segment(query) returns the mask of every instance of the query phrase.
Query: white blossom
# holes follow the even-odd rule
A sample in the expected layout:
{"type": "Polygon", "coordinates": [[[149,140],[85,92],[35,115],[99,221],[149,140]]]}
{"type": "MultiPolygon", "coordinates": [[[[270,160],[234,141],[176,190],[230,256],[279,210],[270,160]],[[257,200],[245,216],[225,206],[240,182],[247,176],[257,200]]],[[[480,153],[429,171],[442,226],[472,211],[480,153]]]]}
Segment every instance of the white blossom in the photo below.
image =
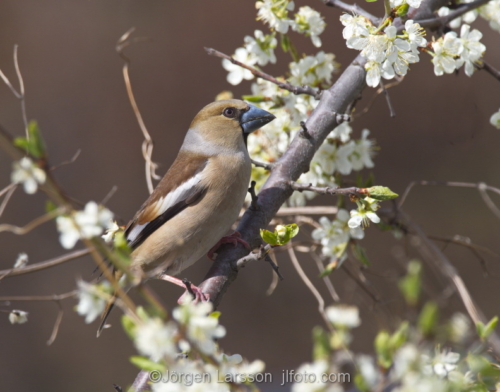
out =
{"type": "Polygon", "coordinates": [[[120,231],[120,227],[118,225],[116,221],[112,221],[106,230],[102,237],[106,243],[112,243],[115,236],[118,231],[120,231]]]}
{"type": "MultiPolygon", "coordinates": [[[[238,85],[243,79],[250,80],[254,78],[253,74],[248,70],[238,65],[234,64],[228,59],[223,59],[222,62],[223,67],[229,72],[227,76],[227,80],[230,84],[234,85],[238,85]]],[[[257,62],[257,58],[250,53],[248,51],[246,48],[241,47],[236,50],[233,56],[234,59],[244,64],[251,66],[257,62]]]]}
{"type": "Polygon", "coordinates": [[[19,184],[23,184],[24,189],[26,193],[30,194],[34,194],[37,190],[39,185],[45,184],[46,178],[46,172],[36,165],[31,159],[27,157],[23,157],[22,159],[13,163],[13,170],[11,175],[11,179],[12,183],[19,184]]]}
{"type": "Polygon", "coordinates": [[[28,312],[20,310],[12,310],[9,314],[9,320],[11,324],[22,324],[27,322],[28,320],[28,312]]]}
{"type": "Polygon", "coordinates": [[[164,357],[175,358],[177,354],[177,351],[175,343],[173,339],[177,331],[175,324],[171,323],[164,323],[160,318],[152,318],[142,323],[137,326],[135,338],[135,346],[140,353],[149,357],[154,361],[157,361],[164,357]]]}
{"type": "Polygon", "coordinates": [[[354,306],[338,305],[328,306],[325,310],[328,319],[334,326],[348,328],[353,328],[358,327],[361,323],[359,316],[359,312],[358,308],[354,306]]]}
{"type": "Polygon", "coordinates": [[[499,32],[500,32],[500,0],[491,0],[483,6],[479,8],[479,13],[482,17],[488,21],[491,28],[499,32]]]}
{"type": "Polygon", "coordinates": [[[63,247],[67,249],[73,248],[77,241],[82,238],[88,239],[102,234],[104,228],[108,227],[112,223],[113,213],[105,208],[92,201],[87,203],[84,210],[75,212],[72,216],[59,216],[56,220],[57,226],[60,233],[60,241],[63,247]]]}
{"type": "Polygon", "coordinates": [[[341,23],[346,27],[343,30],[343,37],[347,42],[351,37],[369,36],[369,28],[371,25],[369,21],[365,18],[361,16],[355,16],[348,14],[342,14],[340,18],[341,23]]]}
{"type": "Polygon", "coordinates": [[[94,285],[81,280],[77,281],[78,289],[78,297],[79,301],[76,310],[78,314],[85,317],[85,323],[92,323],[97,317],[99,317],[104,310],[106,306],[106,301],[102,297],[98,295],[100,288],[94,285]]]}
{"type": "MultiPolygon", "coordinates": [[[[473,10],[469,11],[464,14],[463,15],[453,19],[449,23],[450,28],[455,29],[461,26],[462,23],[470,24],[474,22],[479,14],[478,9],[473,10]]],[[[438,16],[443,17],[448,15],[452,11],[447,7],[441,7],[438,11],[438,16]]],[[[465,1],[457,1],[457,5],[458,4],[468,3],[474,0],[467,0],[465,1]]]]}
{"type": "Polygon", "coordinates": [[[365,383],[369,390],[376,388],[379,383],[381,378],[381,374],[372,356],[367,355],[356,355],[356,363],[360,373],[365,383]]]}
{"type": "Polygon", "coordinates": [[[290,63],[290,71],[291,75],[290,82],[296,85],[310,85],[314,86],[326,81],[326,84],[331,83],[331,74],[338,69],[338,64],[334,61],[335,57],[333,54],[328,54],[320,50],[315,56],[307,56],[299,60],[299,62],[294,62],[290,63]]]}
{"type": "Polygon", "coordinates": [[[350,211],[351,218],[349,219],[348,224],[350,228],[354,228],[362,226],[368,226],[369,222],[370,221],[376,224],[380,222],[380,218],[376,215],[375,211],[379,209],[380,207],[377,201],[369,197],[367,197],[360,202],[358,202],[358,209],[350,211]]]}
{"type": "Polygon", "coordinates": [[[500,129],[500,109],[492,115],[490,119],[490,124],[497,128],[498,129],[500,129]]]}
{"type": "Polygon", "coordinates": [[[463,52],[463,45],[455,32],[447,32],[444,37],[432,43],[434,54],[432,61],[434,65],[434,71],[437,77],[446,73],[451,74],[457,67],[457,62],[455,59],[463,52]]]}
{"type": "Polygon", "coordinates": [[[268,62],[272,63],[276,63],[276,57],[274,51],[277,45],[277,39],[272,35],[265,36],[263,32],[259,30],[255,30],[254,34],[255,38],[247,35],[244,39],[245,44],[245,48],[248,53],[249,57],[255,57],[255,60],[251,59],[249,63],[257,63],[261,66],[265,66],[268,62]]]}
{"type": "Polygon", "coordinates": [[[424,371],[428,374],[435,374],[441,378],[446,378],[450,372],[456,369],[458,360],[460,359],[460,354],[450,351],[445,350],[439,353],[432,359],[425,355],[424,354],[423,358],[427,363],[424,367],[424,371]]]}
{"type": "Polygon", "coordinates": [[[256,3],[256,8],[258,9],[257,18],[268,24],[270,28],[275,30],[280,33],[285,34],[288,32],[289,27],[293,24],[292,20],[288,19],[288,11],[293,11],[294,7],[294,2],[292,1],[288,2],[287,0],[283,1],[271,0],[261,0],[256,3]]]}
{"type": "Polygon", "coordinates": [[[405,21],[405,30],[408,36],[408,41],[412,47],[416,48],[417,47],[425,47],[427,44],[427,40],[423,37],[425,34],[425,30],[421,27],[419,23],[415,23],[412,19],[405,21]]]}
{"type": "Polygon", "coordinates": [[[482,33],[476,29],[470,31],[470,26],[464,23],[461,28],[461,33],[460,40],[462,44],[463,48],[459,58],[457,69],[463,62],[465,65],[465,71],[466,75],[470,77],[474,73],[475,69],[474,63],[480,59],[486,49],[485,45],[479,42],[482,37],[482,33]]]}
{"type": "Polygon", "coordinates": [[[190,340],[196,344],[200,351],[208,355],[215,353],[216,345],[214,340],[225,336],[225,328],[218,323],[218,318],[210,315],[213,308],[212,302],[200,302],[196,304],[187,299],[184,304],[174,309],[173,316],[176,320],[187,327],[187,335],[190,340]]]}
{"type": "Polygon", "coordinates": [[[303,33],[307,36],[311,37],[313,45],[317,47],[321,47],[321,40],[319,37],[323,32],[325,28],[326,24],[321,16],[321,14],[308,6],[303,6],[295,16],[295,24],[292,25],[293,30],[298,32],[303,33]]]}
{"type": "Polygon", "coordinates": [[[322,144],[315,155],[315,159],[326,174],[332,175],[336,172],[345,175],[351,174],[352,168],[352,164],[349,158],[353,152],[355,146],[353,140],[348,143],[340,146],[326,142],[322,144]]]}
{"type": "Polygon", "coordinates": [[[349,124],[348,122],[344,122],[339,125],[329,134],[328,138],[336,139],[341,141],[343,143],[347,143],[350,139],[350,135],[352,132],[352,128],[349,124]]]}
{"type": "Polygon", "coordinates": [[[460,343],[464,342],[470,335],[472,328],[470,320],[467,316],[462,313],[457,312],[453,314],[449,321],[450,335],[450,339],[455,342],[460,343]]]}
{"type": "Polygon", "coordinates": [[[350,160],[352,165],[353,170],[359,171],[365,167],[368,168],[373,168],[374,166],[372,159],[374,152],[374,142],[368,138],[370,132],[367,128],[362,131],[362,138],[356,141],[354,147],[353,152],[350,156],[350,160]]]}
{"type": "Polygon", "coordinates": [[[23,252],[18,255],[15,263],[13,267],[15,269],[19,269],[23,268],[27,265],[28,261],[28,256],[27,254],[23,252]]]}

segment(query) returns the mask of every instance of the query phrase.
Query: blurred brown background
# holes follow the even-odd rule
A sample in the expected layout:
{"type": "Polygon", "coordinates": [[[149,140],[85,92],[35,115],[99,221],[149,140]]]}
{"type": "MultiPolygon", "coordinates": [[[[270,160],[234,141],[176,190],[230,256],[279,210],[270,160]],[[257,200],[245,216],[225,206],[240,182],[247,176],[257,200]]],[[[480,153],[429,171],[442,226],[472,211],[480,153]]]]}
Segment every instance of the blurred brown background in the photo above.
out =
{"type": "MultiPolygon", "coordinates": [[[[147,196],[140,146],[142,139],[126,95],[121,72],[122,62],[113,49],[118,38],[134,25],[137,29],[135,37],[148,37],[150,41],[136,44],[125,51],[132,60],[131,76],[137,100],[155,144],[154,160],[160,163],[162,175],[174,159],[192,117],[221,90],[230,88],[238,97],[249,92],[249,81],[237,87],[228,86],[219,60],[204,54],[205,45],[231,54],[255,28],[266,29],[255,20],[254,2],[222,0],[181,2],[150,0],[67,1],[5,0],[0,3],[0,68],[15,82],[12,54],[14,45],[19,44],[19,60],[26,87],[28,116],[39,121],[54,166],[71,158],[79,148],[83,151],[75,163],[58,169],[54,174],[69,194],[83,201],[102,200],[115,184],[118,188],[108,206],[126,222],[147,196]]],[[[367,126],[381,148],[375,160],[376,181],[401,194],[410,181],[423,179],[483,182],[500,187],[500,132],[489,125],[488,118],[500,107],[500,84],[489,75],[479,71],[470,79],[463,74],[434,77],[429,57],[422,54],[420,63],[413,65],[404,83],[389,91],[398,117],[391,119],[384,99],[379,97],[368,114],[353,123],[356,136],[367,126]]],[[[27,325],[10,325],[6,313],[0,313],[0,389],[4,391],[113,391],[112,382],[126,387],[138,372],[127,359],[135,350],[119,325],[119,311],[110,318],[115,327],[96,340],[96,324],[88,325],[73,310],[75,300],[64,301],[65,315],[56,341],[51,347],[46,346],[57,312],[57,305],[49,302],[1,304],[1,309],[19,308],[30,312],[27,325]]],[[[220,308],[228,334],[220,343],[227,352],[264,360],[268,370],[276,373],[277,384],[283,369],[293,369],[311,358],[311,327],[322,324],[314,297],[305,288],[286,258],[280,260],[285,279],[270,298],[264,294],[272,278],[269,266],[262,264],[249,265],[229,290],[220,308]]],[[[428,233],[443,236],[461,234],[499,253],[498,239],[500,222],[492,215],[475,190],[436,187],[416,188],[407,201],[406,209],[428,233]]],[[[395,281],[405,270],[392,254],[404,244],[371,227],[364,243],[373,266],[367,275],[394,316],[406,317],[395,281]]],[[[74,289],[77,276],[90,281],[95,264],[88,257],[34,274],[1,280],[0,295],[35,295],[61,293],[74,289]]],[[[485,277],[477,259],[466,249],[450,246],[446,251],[488,317],[500,313],[498,294],[499,260],[489,257],[490,276],[485,277]]],[[[28,252],[31,264],[65,253],[58,242],[55,223],[48,223],[23,238],[4,232],[0,237],[0,269],[11,268],[19,252],[28,252]]],[[[370,353],[377,328],[392,326],[378,318],[378,309],[341,270],[331,276],[344,301],[360,305],[364,325],[356,330],[354,349],[370,353]]],[[[317,1],[297,0],[296,6],[310,5],[324,13],[329,26],[322,37],[324,51],[333,52],[344,67],[357,53],[347,49],[341,35],[338,10],[327,8],[317,1]]],[[[31,197],[18,190],[0,221],[22,225],[44,212],[44,197],[41,193],[31,197]]],[[[0,83],[0,123],[16,136],[23,133],[19,103],[5,86],[0,83]]],[[[499,35],[481,22],[475,23],[485,33],[486,59],[500,68],[499,35]]],[[[174,304],[181,291],[160,281],[151,284],[170,306],[174,304]]],[[[184,273],[186,277],[198,283],[210,266],[206,258],[184,273]]],[[[11,161],[0,151],[0,188],[10,183],[11,161]]],[[[311,258],[303,257],[303,267],[328,299],[311,258]]],[[[316,52],[308,40],[293,35],[302,51],[316,52]]],[[[276,75],[286,73],[285,62],[265,69],[276,75]]],[[[460,301],[451,299],[445,314],[462,309],[460,301]]],[[[365,105],[375,90],[367,89],[359,108],[365,105]]],[[[382,4],[370,4],[368,8],[380,13],[382,4]]],[[[318,204],[335,203],[331,198],[317,199],[318,204]]]]}

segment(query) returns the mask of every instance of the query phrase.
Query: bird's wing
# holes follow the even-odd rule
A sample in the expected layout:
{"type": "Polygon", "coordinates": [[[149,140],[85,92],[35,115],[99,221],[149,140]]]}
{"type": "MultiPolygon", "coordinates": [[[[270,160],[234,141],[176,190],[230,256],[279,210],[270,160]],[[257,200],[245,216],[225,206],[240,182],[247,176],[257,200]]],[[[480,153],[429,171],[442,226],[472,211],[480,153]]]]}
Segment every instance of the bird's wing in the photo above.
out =
{"type": "Polygon", "coordinates": [[[193,156],[181,151],[174,163],[149,197],[125,229],[125,234],[130,246],[133,249],[140,245],[145,239],[166,222],[192,204],[198,201],[204,196],[206,189],[201,182],[204,171],[208,163],[208,157],[199,155],[193,156]]]}

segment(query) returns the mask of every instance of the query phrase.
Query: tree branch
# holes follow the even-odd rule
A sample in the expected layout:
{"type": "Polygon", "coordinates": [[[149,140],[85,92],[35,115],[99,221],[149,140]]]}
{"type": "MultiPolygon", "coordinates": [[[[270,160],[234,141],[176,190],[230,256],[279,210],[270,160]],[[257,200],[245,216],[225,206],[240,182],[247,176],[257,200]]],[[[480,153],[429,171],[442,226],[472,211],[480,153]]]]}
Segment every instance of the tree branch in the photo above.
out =
{"type": "Polygon", "coordinates": [[[453,20],[472,10],[484,5],[491,0],[477,0],[470,3],[465,3],[461,5],[456,9],[449,13],[448,15],[440,17],[432,17],[434,18],[416,20],[415,22],[420,24],[422,28],[423,27],[430,28],[431,30],[439,28],[446,25],[453,20]]]}
{"type": "Polygon", "coordinates": [[[338,195],[355,196],[359,198],[362,198],[370,194],[363,188],[352,187],[348,188],[342,188],[338,187],[334,188],[330,187],[320,187],[312,186],[312,184],[304,184],[291,181],[289,183],[293,190],[301,192],[306,191],[311,191],[319,194],[334,195],[338,195]]]}
{"type": "Polygon", "coordinates": [[[279,87],[283,89],[291,92],[296,95],[302,94],[311,95],[316,99],[320,99],[322,92],[311,87],[306,85],[302,86],[295,86],[287,82],[280,81],[272,76],[263,72],[238,61],[231,57],[212,48],[205,48],[206,52],[210,55],[229,60],[234,64],[248,70],[255,76],[273,83],[279,87]]]}
{"type": "Polygon", "coordinates": [[[356,4],[349,4],[345,3],[340,0],[322,0],[326,6],[334,7],[346,12],[352,15],[359,15],[364,17],[369,20],[374,26],[378,26],[382,19],[371,14],[356,4]]]}
{"type": "MultiPolygon", "coordinates": [[[[349,105],[360,96],[366,85],[365,80],[366,73],[364,69],[365,59],[358,55],[340,76],[332,87],[323,91],[318,105],[307,120],[306,125],[310,139],[306,139],[296,136],[283,156],[276,162],[270,175],[259,193],[258,210],[247,210],[240,221],[237,229],[245,240],[253,247],[258,247],[261,242],[259,234],[260,229],[266,227],[283,204],[291,195],[293,191],[289,181],[296,181],[303,172],[307,171],[314,154],[330,132],[338,125],[337,113],[345,113],[349,105]]],[[[217,307],[228,288],[237,276],[238,268],[235,262],[246,255],[246,250],[242,247],[230,247],[225,245],[220,248],[218,256],[199,287],[205,292],[210,294],[211,299],[217,307]]],[[[412,12],[412,17],[416,20],[430,18],[435,10],[446,4],[447,0],[424,0],[419,8],[412,12]]]]}

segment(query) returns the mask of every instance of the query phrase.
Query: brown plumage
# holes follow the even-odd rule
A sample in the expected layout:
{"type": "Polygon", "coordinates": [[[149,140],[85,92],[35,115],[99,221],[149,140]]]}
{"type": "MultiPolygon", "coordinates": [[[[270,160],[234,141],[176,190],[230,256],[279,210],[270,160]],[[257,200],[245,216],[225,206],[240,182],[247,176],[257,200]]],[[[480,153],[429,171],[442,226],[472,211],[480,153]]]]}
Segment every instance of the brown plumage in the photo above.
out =
{"type": "MultiPolygon", "coordinates": [[[[212,103],[203,108],[193,119],[178,156],[168,171],[128,225],[125,234],[133,250],[131,268],[133,273],[140,277],[153,278],[159,277],[183,285],[178,279],[165,275],[175,275],[191,265],[208,252],[229,229],[236,219],[244,201],[250,179],[251,161],[246,148],[246,139],[249,134],[274,119],[272,114],[240,100],[226,100],[212,103]]],[[[98,336],[112,307],[112,301],[103,315],[98,336]]]]}

